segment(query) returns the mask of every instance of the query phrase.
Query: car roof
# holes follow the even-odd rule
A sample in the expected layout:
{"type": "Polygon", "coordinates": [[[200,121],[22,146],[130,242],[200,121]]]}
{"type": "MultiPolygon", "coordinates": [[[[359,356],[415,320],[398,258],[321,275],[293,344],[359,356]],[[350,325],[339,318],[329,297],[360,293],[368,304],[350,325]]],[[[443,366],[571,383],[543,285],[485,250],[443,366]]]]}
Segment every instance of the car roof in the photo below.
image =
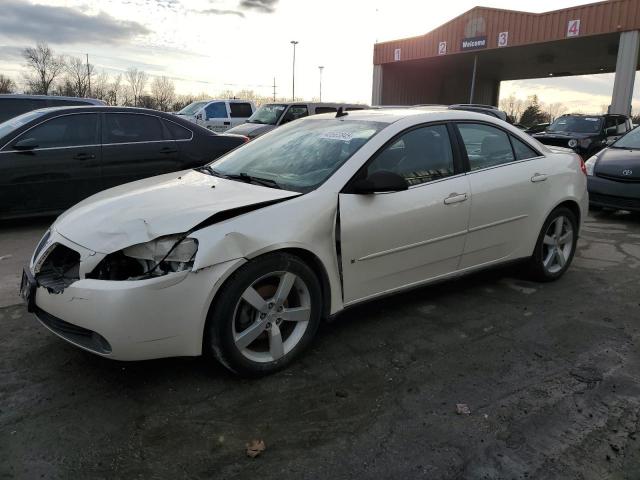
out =
{"type": "Polygon", "coordinates": [[[76,97],[68,96],[46,95],[15,94],[0,94],[0,99],[15,99],[34,100],[32,99],[41,100],[48,100],[71,101],[79,101],[89,103],[95,105],[105,106],[105,102],[101,100],[92,98],[76,97]]]}
{"type": "MultiPolygon", "coordinates": [[[[493,122],[501,125],[508,124],[502,120],[490,115],[466,110],[454,110],[439,106],[414,108],[406,107],[361,110],[345,112],[349,116],[339,117],[353,120],[381,122],[390,124],[403,119],[412,118],[418,123],[423,122],[453,120],[476,120],[493,122]]],[[[337,114],[331,113],[316,115],[304,118],[307,119],[326,119],[335,118],[337,114]]]]}

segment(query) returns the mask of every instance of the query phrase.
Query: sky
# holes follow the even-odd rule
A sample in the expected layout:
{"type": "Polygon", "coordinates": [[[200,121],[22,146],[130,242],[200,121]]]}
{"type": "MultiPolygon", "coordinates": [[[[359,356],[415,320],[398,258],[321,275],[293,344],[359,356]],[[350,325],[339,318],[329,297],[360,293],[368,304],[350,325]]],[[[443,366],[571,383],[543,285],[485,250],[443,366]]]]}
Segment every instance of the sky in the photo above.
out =
{"type": "MultiPolygon", "coordinates": [[[[164,75],[175,80],[178,93],[206,93],[212,96],[224,90],[252,89],[263,95],[271,95],[275,77],[277,96],[290,96],[292,91],[292,39],[299,42],[296,48],[296,96],[310,99],[319,95],[319,66],[324,66],[322,77],[323,100],[370,103],[371,99],[373,45],[377,42],[424,34],[477,5],[537,12],[547,11],[587,3],[579,0],[452,0],[445,2],[430,0],[35,0],[0,0],[0,71],[19,81],[23,63],[19,52],[26,46],[45,40],[58,54],[81,56],[88,53],[92,64],[113,74],[134,66],[152,75],[164,75]]],[[[512,93],[522,98],[535,93],[546,103],[563,102],[573,109],[600,111],[602,105],[609,105],[614,74],[592,76],[504,82],[501,87],[501,98],[512,93]]]]}

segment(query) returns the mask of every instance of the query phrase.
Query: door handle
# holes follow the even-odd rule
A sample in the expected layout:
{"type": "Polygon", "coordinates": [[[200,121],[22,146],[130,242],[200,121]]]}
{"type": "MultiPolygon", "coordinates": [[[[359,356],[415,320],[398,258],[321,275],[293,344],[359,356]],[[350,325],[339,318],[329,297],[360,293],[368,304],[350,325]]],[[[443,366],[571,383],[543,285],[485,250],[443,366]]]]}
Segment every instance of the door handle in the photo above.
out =
{"type": "Polygon", "coordinates": [[[458,203],[466,201],[468,197],[467,193],[460,194],[456,193],[451,193],[449,196],[444,199],[444,204],[448,205],[451,204],[458,203]]]}
{"type": "Polygon", "coordinates": [[[539,182],[546,181],[547,179],[547,175],[545,174],[535,173],[531,178],[531,182],[539,182]]]}
{"type": "Polygon", "coordinates": [[[95,154],[81,153],[76,153],[73,158],[79,160],[85,160],[94,159],[96,158],[95,154]]]}
{"type": "Polygon", "coordinates": [[[223,122],[224,125],[230,125],[231,123],[227,121],[223,122]]]}
{"type": "Polygon", "coordinates": [[[169,147],[165,147],[161,149],[160,152],[166,154],[176,153],[177,151],[176,149],[169,147]]]}

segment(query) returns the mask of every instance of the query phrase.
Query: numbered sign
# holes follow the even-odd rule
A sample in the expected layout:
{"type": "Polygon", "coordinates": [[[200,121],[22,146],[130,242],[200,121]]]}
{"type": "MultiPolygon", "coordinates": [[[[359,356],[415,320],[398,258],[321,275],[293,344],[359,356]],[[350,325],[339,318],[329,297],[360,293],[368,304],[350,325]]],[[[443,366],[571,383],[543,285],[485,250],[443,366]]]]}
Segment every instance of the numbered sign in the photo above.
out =
{"type": "Polygon", "coordinates": [[[567,26],[567,37],[574,37],[579,35],[580,33],[580,19],[575,19],[573,20],[569,20],[567,26]]]}
{"type": "Polygon", "coordinates": [[[400,48],[396,48],[394,52],[394,61],[400,61],[401,59],[401,50],[400,48]]]}
{"type": "Polygon", "coordinates": [[[498,40],[497,43],[498,47],[506,47],[508,44],[508,32],[500,32],[498,36],[498,40]]]}
{"type": "Polygon", "coordinates": [[[438,55],[445,55],[447,52],[447,42],[445,41],[441,41],[443,42],[439,42],[438,51],[438,55]]]}

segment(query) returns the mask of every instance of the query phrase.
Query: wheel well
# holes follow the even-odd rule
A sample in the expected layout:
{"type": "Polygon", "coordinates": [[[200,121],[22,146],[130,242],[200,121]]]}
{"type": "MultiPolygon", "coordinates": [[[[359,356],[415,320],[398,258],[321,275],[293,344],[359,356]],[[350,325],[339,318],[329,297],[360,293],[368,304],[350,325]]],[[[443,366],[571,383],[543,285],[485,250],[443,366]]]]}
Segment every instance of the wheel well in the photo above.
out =
{"type": "Polygon", "coordinates": [[[329,316],[331,301],[331,289],[328,275],[324,266],[319,258],[310,251],[298,248],[286,248],[275,252],[284,252],[296,256],[306,263],[314,272],[320,281],[322,292],[323,305],[322,306],[322,318],[326,318],[329,316]]]}
{"type": "Polygon", "coordinates": [[[581,214],[579,206],[575,201],[572,200],[568,200],[555,207],[557,208],[561,207],[565,207],[572,211],[576,217],[577,221],[578,228],[579,228],[581,220],[581,214]]]}

